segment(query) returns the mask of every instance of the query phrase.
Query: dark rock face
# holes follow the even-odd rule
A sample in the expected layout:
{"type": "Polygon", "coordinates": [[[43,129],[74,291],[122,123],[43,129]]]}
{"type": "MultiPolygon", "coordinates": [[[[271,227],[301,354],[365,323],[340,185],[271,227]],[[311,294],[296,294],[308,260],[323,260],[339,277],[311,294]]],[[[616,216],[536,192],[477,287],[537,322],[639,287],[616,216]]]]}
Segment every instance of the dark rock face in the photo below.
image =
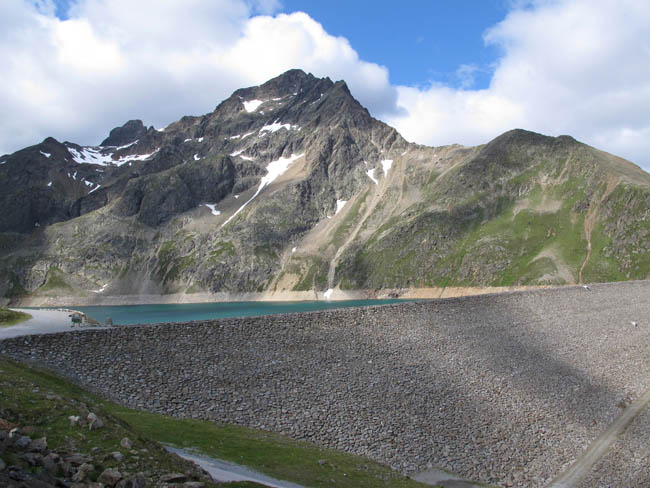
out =
{"type": "Polygon", "coordinates": [[[191,168],[185,165],[178,166],[163,172],[151,174],[130,180],[125,189],[115,209],[119,215],[128,216],[137,215],[139,221],[150,226],[156,226],[168,220],[174,215],[191,209],[202,203],[218,202],[232,190],[235,173],[235,169],[229,157],[222,157],[222,159],[197,161],[191,168]]]}
{"type": "Polygon", "coordinates": [[[79,165],[73,161],[66,146],[51,138],[47,138],[40,144],[26,148],[11,155],[0,165],[0,207],[4,209],[0,217],[0,232],[31,232],[36,227],[42,227],[56,222],[73,218],[79,215],[75,202],[89,191],[90,187],[84,181],[93,182],[102,180],[102,175],[96,171],[98,167],[94,165],[79,165]]]}
{"type": "Polygon", "coordinates": [[[367,182],[358,172],[363,159],[378,158],[380,148],[406,144],[395,130],[373,119],[350,94],[345,83],[316,78],[299,70],[292,70],[260,86],[241,89],[219,105],[213,113],[200,117],[185,117],[162,131],[147,129],[140,120],[132,120],[112,130],[98,148],[87,148],[71,143],[62,144],[51,138],[7,157],[1,167],[3,208],[7,209],[0,221],[0,231],[31,232],[37,224],[41,226],[67,220],[100,208],[119,198],[117,213],[126,216],[138,214],[141,221],[150,225],[158,225],[202,202],[217,203],[231,192],[242,192],[258,183],[269,161],[308,151],[313,162],[310,177],[316,186],[316,193],[331,194],[327,207],[332,207],[335,196],[354,193],[367,182]],[[182,170],[167,171],[181,165],[186,167],[182,170]],[[224,158],[230,153],[234,154],[226,164],[224,158]],[[144,199],[145,207],[141,213],[140,204],[144,199]],[[94,185],[84,183],[86,176],[94,185]],[[162,204],[158,210],[149,207],[162,204]]]}
{"type": "Polygon", "coordinates": [[[103,140],[100,146],[115,146],[117,147],[127,145],[137,140],[148,131],[141,120],[130,120],[120,127],[115,128],[110,131],[109,137],[103,140]]]}

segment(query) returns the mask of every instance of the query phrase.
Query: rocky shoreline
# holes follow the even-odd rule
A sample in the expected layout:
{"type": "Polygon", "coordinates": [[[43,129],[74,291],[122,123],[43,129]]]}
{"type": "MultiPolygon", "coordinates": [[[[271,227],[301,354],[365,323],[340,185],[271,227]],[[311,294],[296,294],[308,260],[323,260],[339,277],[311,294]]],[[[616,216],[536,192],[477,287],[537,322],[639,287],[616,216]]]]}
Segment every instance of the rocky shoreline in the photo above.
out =
{"type": "Polygon", "coordinates": [[[16,297],[11,303],[11,307],[63,307],[102,305],[129,305],[197,303],[255,301],[309,301],[320,300],[325,301],[379,299],[397,298],[402,299],[435,299],[521,291],[552,288],[548,286],[511,286],[509,287],[487,287],[401,288],[374,290],[342,290],[336,287],[330,294],[326,291],[270,291],[257,293],[251,292],[231,293],[227,292],[211,293],[195,293],[120,295],[106,295],[99,293],[83,296],[63,296],[35,295],[16,297]]]}
{"type": "MultiPolygon", "coordinates": [[[[650,282],[642,281],[469,297],[362,308],[165,325],[121,327],[10,339],[0,342],[0,354],[44,364],[125,405],[181,417],[209,419],[275,431],[384,462],[408,474],[434,466],[450,470],[470,479],[507,486],[543,487],[575,459],[598,434],[633,400],[649,388],[650,345],[650,302],[650,282]]],[[[647,486],[647,478],[624,480],[622,486],[647,486]]]]}

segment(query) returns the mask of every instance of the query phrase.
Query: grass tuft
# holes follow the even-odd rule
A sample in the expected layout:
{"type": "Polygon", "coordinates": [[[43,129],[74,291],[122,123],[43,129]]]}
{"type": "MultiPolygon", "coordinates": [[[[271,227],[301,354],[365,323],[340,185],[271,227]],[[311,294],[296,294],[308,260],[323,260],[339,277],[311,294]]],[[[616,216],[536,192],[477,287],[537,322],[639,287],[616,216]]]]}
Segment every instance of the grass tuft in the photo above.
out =
{"type": "Polygon", "coordinates": [[[32,318],[30,314],[22,312],[16,311],[11,310],[0,306],[0,327],[5,327],[14,325],[32,318]]]}

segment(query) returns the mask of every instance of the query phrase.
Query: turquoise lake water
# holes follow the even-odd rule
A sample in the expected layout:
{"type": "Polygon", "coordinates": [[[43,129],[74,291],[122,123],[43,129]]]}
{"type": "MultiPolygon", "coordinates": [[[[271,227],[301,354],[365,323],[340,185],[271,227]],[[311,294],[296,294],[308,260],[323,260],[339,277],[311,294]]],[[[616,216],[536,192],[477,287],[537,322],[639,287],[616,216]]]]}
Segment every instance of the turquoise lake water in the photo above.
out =
{"type": "Polygon", "coordinates": [[[127,325],[148,323],[181,322],[221,318],[255,316],[274,314],[300,312],[377,305],[414,301],[408,300],[387,299],[378,300],[320,301],[283,302],[228,302],[181,304],[136,305],[120,306],[86,306],[74,308],[85,313],[103,324],[108,317],[112,318],[113,324],[127,325]]]}

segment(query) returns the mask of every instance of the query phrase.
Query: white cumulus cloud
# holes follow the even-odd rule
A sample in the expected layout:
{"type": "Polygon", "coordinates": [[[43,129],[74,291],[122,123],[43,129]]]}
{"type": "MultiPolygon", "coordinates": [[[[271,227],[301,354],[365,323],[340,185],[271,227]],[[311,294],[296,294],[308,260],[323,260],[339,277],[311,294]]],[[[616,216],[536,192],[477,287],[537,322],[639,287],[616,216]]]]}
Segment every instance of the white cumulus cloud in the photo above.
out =
{"type": "Polygon", "coordinates": [[[0,91],[0,110],[7,115],[0,120],[0,155],[37,142],[49,135],[85,144],[96,144],[105,137],[110,129],[132,118],[142,118],[146,123],[161,127],[187,114],[199,115],[210,111],[237,88],[259,84],[292,68],[301,68],[318,76],[345,79],[361,103],[384,113],[396,108],[397,90],[389,84],[387,68],[361,60],[345,38],[330,36],[320,24],[304,13],[271,15],[281,4],[276,0],[184,0],[161,2],[157,0],[77,0],[69,10],[67,20],[57,19],[52,1],[8,0],[0,3],[0,57],[3,61],[3,85],[0,91]]]}
{"type": "Polygon", "coordinates": [[[501,22],[486,32],[485,41],[501,48],[503,53],[496,66],[489,87],[481,90],[455,89],[436,84],[424,88],[398,87],[400,105],[406,113],[386,118],[407,138],[422,143],[439,145],[457,142],[469,145],[483,143],[511,128],[519,127],[552,135],[569,134],[587,143],[629,159],[650,169],[650,35],[650,3],[645,0],[539,0],[532,2],[523,2],[501,22]]]}

